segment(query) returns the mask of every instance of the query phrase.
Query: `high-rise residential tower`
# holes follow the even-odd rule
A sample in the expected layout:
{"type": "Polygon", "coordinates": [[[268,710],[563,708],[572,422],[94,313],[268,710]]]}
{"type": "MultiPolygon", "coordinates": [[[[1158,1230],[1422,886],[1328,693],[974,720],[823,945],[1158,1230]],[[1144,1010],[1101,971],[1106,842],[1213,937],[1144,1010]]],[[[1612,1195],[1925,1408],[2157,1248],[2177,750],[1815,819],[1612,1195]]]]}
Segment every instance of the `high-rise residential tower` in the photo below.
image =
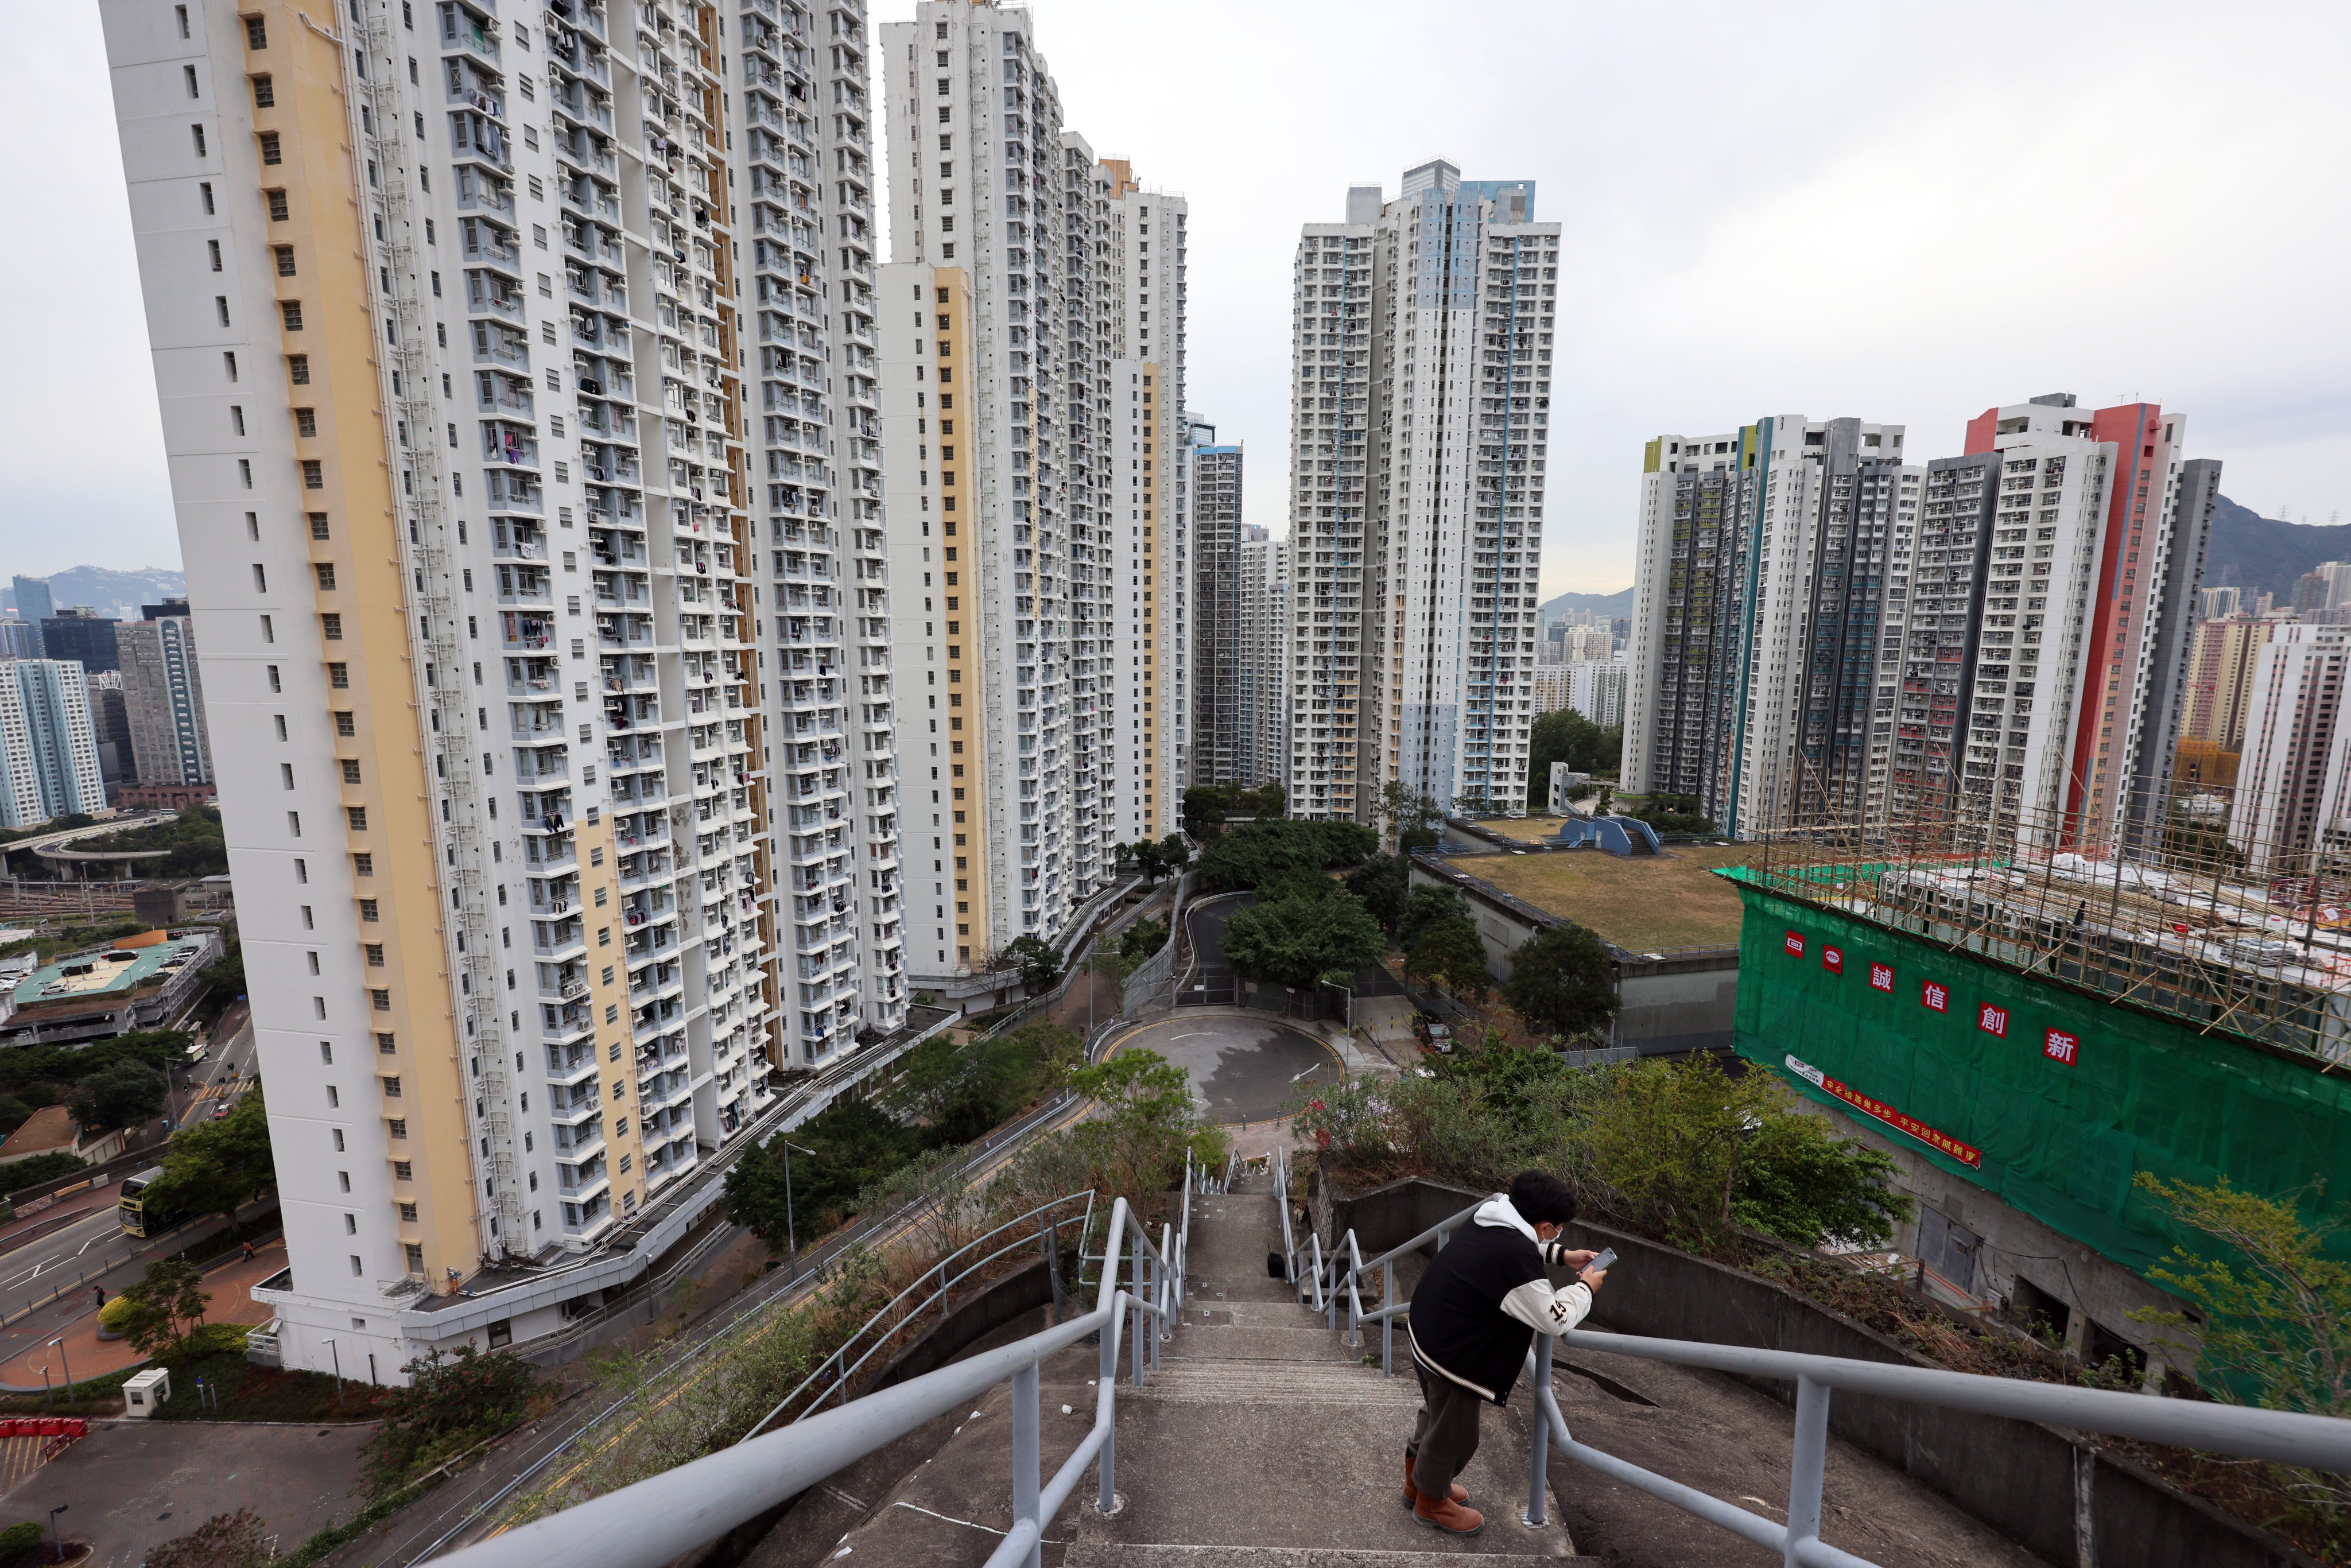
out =
{"type": "Polygon", "coordinates": [[[891,662],[891,596],[883,512],[874,210],[879,183],[864,13],[852,0],[726,0],[732,42],[716,49],[741,120],[731,127],[728,210],[744,369],[751,543],[747,567],[762,648],[763,760],[770,779],[760,833],[777,889],[770,945],[778,956],[776,1036],[783,1065],[820,1064],[851,1045],[859,1027],[885,1033],[904,1021],[907,1006],[897,763],[901,698],[891,662]]]}
{"type": "Polygon", "coordinates": [[[1389,782],[1449,808],[1458,800],[1518,801],[1524,794],[1558,265],[1559,225],[1533,223],[1531,182],[1468,181],[1439,161],[1408,171],[1394,202],[1371,186],[1349,191],[1345,222],[1304,225],[1295,267],[1290,534],[1295,585],[1290,658],[1290,811],[1312,819],[1374,821],[1389,782]]]}
{"type": "Polygon", "coordinates": [[[24,830],[67,813],[95,813],[106,808],[105,789],[84,674],[76,663],[44,660],[0,662],[0,828],[24,830]]]}
{"type": "Polygon", "coordinates": [[[583,0],[504,16],[489,0],[356,0],[326,16],[272,0],[102,5],[231,865],[235,878],[293,1270],[269,1291],[286,1358],[391,1379],[423,1345],[501,1330],[519,1344],[560,1324],[565,1289],[597,1290],[595,1269],[517,1296],[494,1266],[608,1249],[764,1106],[770,1062],[825,1061],[898,1014],[891,692],[874,475],[862,20],[852,7],[583,0]]]}
{"type": "Polygon", "coordinates": [[[1236,760],[1236,775],[1258,786],[1279,782],[1288,793],[1290,696],[1287,674],[1289,661],[1289,542],[1270,540],[1266,528],[1245,524],[1239,550],[1241,584],[1237,691],[1242,718],[1240,748],[1236,760]]]}
{"type": "Polygon", "coordinates": [[[204,709],[202,683],[191,618],[183,614],[122,623],[117,634],[121,662],[121,695],[136,779],[143,784],[193,785],[213,783],[213,763],[204,709]]]}
{"type": "Polygon", "coordinates": [[[1058,87],[1036,47],[1031,12],[960,0],[923,0],[913,20],[883,26],[879,49],[891,128],[892,256],[877,281],[893,664],[900,695],[909,964],[917,983],[956,995],[980,988],[1003,951],[1025,936],[1052,942],[1079,904],[1111,883],[1115,843],[1172,831],[1180,798],[1187,638],[1181,628],[1185,211],[1181,200],[1141,190],[1124,163],[1101,161],[1062,124],[1058,87]]]}
{"type": "Polygon", "coordinates": [[[1192,425],[1191,470],[1192,643],[1194,653],[1192,784],[1253,787],[1264,781],[1249,771],[1256,766],[1252,737],[1246,738],[1255,691],[1245,692],[1244,629],[1249,589],[1243,554],[1246,525],[1241,522],[1243,448],[1238,444],[1217,444],[1213,426],[1196,423],[1192,425]]]}
{"type": "Polygon", "coordinates": [[[1690,796],[1723,832],[1759,833],[1802,821],[1859,819],[1883,800],[1889,771],[1896,674],[1887,655],[1899,647],[1921,474],[1903,462],[1903,428],[1847,418],[1818,422],[1785,414],[1763,418],[1735,432],[1694,438],[1668,434],[1648,443],[1645,459],[1625,717],[1625,789],[1690,796]]]}

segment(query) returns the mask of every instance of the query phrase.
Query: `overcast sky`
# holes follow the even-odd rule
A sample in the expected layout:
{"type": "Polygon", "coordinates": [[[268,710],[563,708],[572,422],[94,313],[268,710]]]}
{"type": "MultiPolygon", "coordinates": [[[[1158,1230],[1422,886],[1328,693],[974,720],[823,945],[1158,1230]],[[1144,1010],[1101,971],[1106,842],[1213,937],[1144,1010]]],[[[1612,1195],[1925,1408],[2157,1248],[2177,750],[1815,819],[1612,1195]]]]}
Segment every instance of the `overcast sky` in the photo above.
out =
{"type": "MultiPolygon", "coordinates": [[[[1339,218],[1345,189],[1444,156],[1471,177],[1534,179],[1538,216],[1565,228],[1543,590],[1614,591],[1630,581],[1632,503],[1647,436],[1725,430],[1768,413],[1906,423],[1914,458],[1957,452],[1964,420],[1990,404],[2067,390],[2092,404],[2143,396],[2189,415],[2189,452],[2225,460],[2223,491],[2262,512],[2323,524],[2351,503],[2351,298],[2344,242],[2351,225],[2351,113],[2340,80],[2351,8],[2337,5],[1608,5],[1041,1],[1036,25],[1074,130],[1190,203],[1189,388],[1193,412],[1249,445],[1249,518],[1284,532],[1290,258],[1300,223],[1339,218]]],[[[0,209],[15,214],[0,275],[0,572],[178,563],[96,5],[25,7],[0,63],[0,209]]],[[[877,0],[878,19],[911,15],[911,0],[877,0]]]]}

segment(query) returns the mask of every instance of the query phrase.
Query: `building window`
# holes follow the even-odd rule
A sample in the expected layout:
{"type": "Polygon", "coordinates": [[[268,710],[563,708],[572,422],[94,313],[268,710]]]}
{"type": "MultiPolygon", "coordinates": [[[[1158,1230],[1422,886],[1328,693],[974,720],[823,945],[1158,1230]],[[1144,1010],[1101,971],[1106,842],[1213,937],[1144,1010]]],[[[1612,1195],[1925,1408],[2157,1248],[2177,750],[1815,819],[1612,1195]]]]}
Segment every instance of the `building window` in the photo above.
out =
{"type": "Polygon", "coordinates": [[[337,612],[322,612],[320,617],[322,639],[330,641],[341,640],[343,635],[340,614],[337,612]]]}
{"type": "Polygon", "coordinates": [[[290,332],[303,330],[301,303],[298,300],[279,301],[284,329],[290,332]]]}
{"type": "Polygon", "coordinates": [[[385,1098],[402,1098],[401,1080],[396,1076],[384,1076],[381,1081],[385,1098]]]}
{"type": "Polygon", "coordinates": [[[204,127],[200,124],[191,125],[192,137],[195,154],[201,159],[207,155],[206,137],[204,127]]]}
{"type": "MultiPolygon", "coordinates": [[[[389,1032],[379,1032],[376,1037],[380,1053],[388,1055],[395,1053],[395,1036],[389,1032]]],[[[371,906],[374,901],[371,900],[362,900],[363,907],[371,906]]],[[[370,914],[364,917],[372,919],[373,915],[370,914]]]]}
{"type": "Polygon", "coordinates": [[[394,1162],[393,1174],[396,1181],[408,1181],[413,1179],[413,1166],[411,1161],[402,1160],[394,1162]]]}
{"type": "Polygon", "coordinates": [[[279,246],[272,247],[277,275],[281,277],[293,277],[297,275],[297,268],[294,247],[290,246],[279,246]]]}
{"type": "Polygon", "coordinates": [[[407,1135],[407,1124],[404,1119],[392,1119],[388,1124],[389,1135],[392,1138],[405,1141],[407,1135]]]}
{"type": "Polygon", "coordinates": [[[422,1244],[409,1243],[403,1247],[408,1271],[413,1274],[422,1275],[425,1270],[422,1244]]]}
{"type": "MultiPolygon", "coordinates": [[[[315,438],[318,433],[315,408],[302,407],[294,410],[298,429],[298,437],[315,438]]],[[[324,514],[311,514],[313,521],[313,538],[323,538],[327,537],[324,528],[324,514]]]]}
{"type": "Polygon", "coordinates": [[[400,1202],[399,1211],[402,1221],[407,1223],[414,1223],[418,1221],[418,1206],[412,1202],[400,1202]]]}
{"type": "Polygon", "coordinates": [[[363,949],[367,965],[373,967],[383,967],[386,964],[384,945],[380,943],[363,944],[363,949]]]}
{"type": "Polygon", "coordinates": [[[370,991],[372,1010],[382,1011],[391,1011],[391,997],[389,989],[378,988],[370,991]]]}
{"type": "Polygon", "coordinates": [[[366,809],[362,806],[347,807],[347,818],[350,831],[356,832],[363,832],[367,831],[366,809]]]}
{"type": "Polygon", "coordinates": [[[356,852],[352,857],[355,875],[361,877],[372,877],[372,857],[371,852],[356,852]]]}
{"type": "Polygon", "coordinates": [[[255,106],[258,109],[274,108],[275,104],[273,80],[268,74],[261,74],[250,78],[255,106]]]}
{"type": "Polygon", "coordinates": [[[315,563],[314,567],[319,591],[332,591],[336,586],[335,570],[331,563],[315,563]]]}
{"type": "Polygon", "coordinates": [[[511,1345],[512,1338],[511,1320],[500,1320],[487,1324],[487,1342],[491,1350],[511,1345]]]}
{"type": "Polygon", "coordinates": [[[287,191],[281,188],[266,190],[265,193],[269,219],[274,222],[287,222],[290,214],[287,191]]]}
{"type": "Polygon", "coordinates": [[[343,758],[340,763],[343,781],[348,784],[357,785],[362,781],[360,761],[354,758],[343,758]]]}
{"type": "Polygon", "coordinates": [[[339,689],[348,688],[350,685],[348,664],[343,663],[329,663],[328,669],[330,688],[339,689]]]}
{"type": "MultiPolygon", "coordinates": [[[[329,537],[328,514],[321,512],[314,512],[308,515],[311,537],[315,539],[324,540],[329,537]]],[[[305,410],[298,410],[297,415],[311,412],[305,410]]]]}
{"type": "Polygon", "coordinates": [[[337,711],[334,716],[337,735],[340,737],[350,737],[355,736],[355,727],[354,715],[349,711],[337,711]]]}
{"type": "Polygon", "coordinates": [[[297,385],[309,385],[310,377],[308,355],[290,355],[287,361],[290,382],[297,385]]]}
{"type": "Polygon", "coordinates": [[[301,470],[305,487],[313,490],[323,489],[323,469],[321,460],[311,459],[301,461],[301,470]]]}
{"type": "Polygon", "coordinates": [[[278,134],[273,131],[262,133],[258,139],[261,149],[262,162],[265,165],[277,165],[283,162],[282,152],[278,134]]]}
{"type": "Polygon", "coordinates": [[[252,50],[261,50],[266,47],[266,20],[260,16],[248,16],[243,18],[247,36],[248,48],[252,50]]]}

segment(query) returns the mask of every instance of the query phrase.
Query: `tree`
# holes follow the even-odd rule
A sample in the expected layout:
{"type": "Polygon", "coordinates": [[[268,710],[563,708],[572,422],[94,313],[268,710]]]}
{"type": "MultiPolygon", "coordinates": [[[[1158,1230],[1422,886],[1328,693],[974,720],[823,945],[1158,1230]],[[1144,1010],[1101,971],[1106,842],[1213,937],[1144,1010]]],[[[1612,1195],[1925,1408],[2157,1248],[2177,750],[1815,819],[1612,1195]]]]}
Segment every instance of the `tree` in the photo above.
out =
{"type": "Polygon", "coordinates": [[[371,1493],[379,1499],[399,1490],[415,1472],[463,1451],[521,1422],[538,1389],[534,1369],[507,1350],[482,1354],[470,1344],[460,1344],[453,1355],[437,1347],[406,1364],[407,1385],[384,1388],[377,1396],[381,1423],[365,1448],[371,1493]]]}
{"type": "Polygon", "coordinates": [[[1379,814],[1385,822],[1387,832],[1396,838],[1400,850],[1407,854],[1415,847],[1433,847],[1438,840],[1434,826],[1442,821],[1444,813],[1432,796],[1411,790],[1395,779],[1383,785],[1379,814]]]}
{"type": "Polygon", "coordinates": [[[1226,821],[1231,808],[1231,798],[1226,789],[1214,786],[1193,786],[1186,790],[1183,802],[1183,821],[1185,829],[1193,838],[1204,842],[1213,841],[1226,821]]]}
{"type": "Polygon", "coordinates": [[[1530,753],[1526,793],[1529,808],[1539,810],[1548,809],[1551,771],[1553,763],[1566,762],[1574,767],[1573,760],[1585,732],[1595,728],[1576,710],[1562,708],[1537,715],[1530,732],[1530,753]]]}
{"type": "Polygon", "coordinates": [[[147,1201],[164,1208],[197,1214],[218,1213],[234,1218],[235,1209],[272,1185],[275,1177],[263,1092],[258,1084],[240,1097],[227,1118],[186,1124],[177,1132],[162,1155],[160,1175],[147,1191],[147,1201]]]}
{"type": "Polygon", "coordinates": [[[1262,820],[1282,816],[1286,808],[1286,792],[1279,780],[1268,780],[1253,789],[1239,789],[1231,793],[1230,814],[1262,820]]]}
{"type": "Polygon", "coordinates": [[[1405,974],[1442,985],[1453,991],[1483,999],[1489,982],[1486,948],[1473,923],[1467,918],[1448,917],[1431,922],[1423,927],[1406,955],[1405,974]]]}
{"type": "Polygon", "coordinates": [[[922,1135],[869,1100],[841,1100],[783,1135],[807,1152],[787,1162],[781,1136],[744,1154],[728,1171],[721,1197],[726,1218],[757,1233],[772,1250],[793,1234],[810,1235],[829,1218],[853,1213],[857,1197],[917,1155],[925,1144],[922,1135]]]}
{"type": "Polygon", "coordinates": [[[202,1270],[193,1264],[172,1259],[151,1263],[141,1280],[124,1287],[119,1299],[132,1302],[115,1325],[141,1354],[153,1356],[185,1339],[203,1321],[211,1298],[202,1288],[202,1270]]]}
{"type": "Polygon", "coordinates": [[[1032,991],[1052,984],[1061,977],[1063,963],[1063,953],[1040,937],[1031,934],[1019,937],[1006,946],[999,955],[1000,962],[1019,968],[1024,988],[1032,991]]]}
{"type": "Polygon", "coordinates": [[[68,1107],[75,1121],[84,1128],[93,1130],[134,1126],[160,1113],[168,1101],[168,1084],[162,1072],[133,1061],[123,1061],[92,1075],[67,1100],[68,1107]]]}
{"type": "Polygon", "coordinates": [[[1168,873],[1178,873],[1192,862],[1193,855],[1192,848],[1181,835],[1171,833],[1161,840],[1156,847],[1161,867],[1168,873]]]}
{"type": "Polygon", "coordinates": [[[1555,1034],[1572,1036],[1603,1029],[1618,1012],[1614,957],[1607,946],[1593,931],[1579,925],[1561,925],[1546,928],[1521,943],[1512,954],[1510,977],[1501,989],[1504,999],[1530,1023],[1555,1034]]]}
{"type": "Polygon", "coordinates": [[[927,1124],[935,1137],[949,1144],[974,1140],[1042,1095],[1080,1059],[1083,1041],[1075,1030],[1047,1019],[958,1045],[946,1034],[933,1036],[908,1052],[879,1098],[899,1119],[927,1124]]]}
{"type": "MultiPolygon", "coordinates": [[[[269,1561],[267,1521],[250,1508],[241,1508],[234,1513],[213,1516],[190,1533],[167,1542],[145,1553],[145,1568],[254,1568],[269,1561]]],[[[33,1530],[37,1545],[39,1525],[17,1526],[33,1530]]]]}
{"type": "Polygon", "coordinates": [[[1447,885],[1423,885],[1410,888],[1394,930],[1396,946],[1408,951],[1416,945],[1423,929],[1429,925],[1447,918],[1471,919],[1468,904],[1458,890],[1447,885]]]}
{"type": "Polygon", "coordinates": [[[1283,872],[1317,872],[1354,867],[1379,851],[1377,834],[1354,823],[1280,819],[1239,825],[1228,830],[1203,851],[1198,863],[1202,879],[1219,889],[1256,888],[1283,872]]]}
{"type": "Polygon", "coordinates": [[[1804,1249],[1827,1244],[1865,1248],[1883,1245],[1911,1211],[1909,1200],[1890,1188],[1898,1167],[1893,1157],[1842,1137],[1823,1119],[1793,1111],[1761,1118],[1751,1131],[1736,1173],[1729,1210],[1733,1221],[1804,1249]]]}
{"type": "MultiPolygon", "coordinates": [[[[2344,1225],[2336,1217],[2307,1222],[2294,1204],[2233,1187],[2224,1174],[2211,1186],[2163,1179],[2142,1170],[2132,1178],[2136,1186],[2179,1224],[2209,1236],[2218,1246],[2174,1249],[2167,1262],[2147,1276],[2199,1308],[2199,1324],[2183,1313],[2140,1308],[2129,1314],[2134,1320],[2189,1336],[2187,1342],[2159,1341],[2168,1348],[2195,1348],[2200,1384],[2215,1396],[2234,1403],[2338,1417],[2351,1416],[2351,1266],[2339,1260],[2344,1225]]],[[[2337,1505],[2350,1500],[2343,1478],[2332,1478],[2331,1495],[2337,1505]]]]}
{"type": "Polygon", "coordinates": [[[1250,979],[1297,988],[1313,986],[1328,977],[1348,977],[1376,962],[1385,945],[1376,923],[1358,900],[1341,893],[1321,899],[1290,898],[1272,904],[1256,904],[1235,914],[1225,925],[1221,939],[1225,956],[1235,971],[1250,979]]]}
{"type": "Polygon", "coordinates": [[[1360,900],[1385,931],[1393,932],[1402,915],[1409,892],[1407,863],[1403,856],[1384,856],[1374,859],[1345,876],[1344,889],[1360,900]]]}

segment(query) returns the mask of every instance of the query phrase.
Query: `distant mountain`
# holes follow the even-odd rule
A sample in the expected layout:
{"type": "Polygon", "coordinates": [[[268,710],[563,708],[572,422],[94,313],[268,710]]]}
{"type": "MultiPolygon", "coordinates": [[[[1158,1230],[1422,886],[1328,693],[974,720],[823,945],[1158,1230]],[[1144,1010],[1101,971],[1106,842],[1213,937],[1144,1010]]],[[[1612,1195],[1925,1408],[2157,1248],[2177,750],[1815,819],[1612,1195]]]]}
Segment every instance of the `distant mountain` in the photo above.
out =
{"type": "Polygon", "coordinates": [[[1539,623],[1554,621],[1569,610],[1589,611],[1606,618],[1629,617],[1633,602],[1633,589],[1629,587],[1614,594],[1566,593],[1543,602],[1538,611],[1539,623]]]}
{"type": "Polygon", "coordinates": [[[2252,592],[2271,591],[2282,604],[2290,601],[2296,580],[2324,561],[2351,559],[2351,525],[2307,526],[2265,517],[2223,497],[2219,497],[2208,547],[2203,581],[2208,586],[2236,585],[2252,592]]]}
{"type": "MultiPolygon", "coordinates": [[[[102,616],[117,619],[138,619],[141,605],[186,596],[185,577],[182,571],[152,568],[122,570],[83,564],[47,578],[54,604],[60,608],[88,605],[102,616]]],[[[13,582],[0,588],[0,606],[16,609],[13,582]]]]}

